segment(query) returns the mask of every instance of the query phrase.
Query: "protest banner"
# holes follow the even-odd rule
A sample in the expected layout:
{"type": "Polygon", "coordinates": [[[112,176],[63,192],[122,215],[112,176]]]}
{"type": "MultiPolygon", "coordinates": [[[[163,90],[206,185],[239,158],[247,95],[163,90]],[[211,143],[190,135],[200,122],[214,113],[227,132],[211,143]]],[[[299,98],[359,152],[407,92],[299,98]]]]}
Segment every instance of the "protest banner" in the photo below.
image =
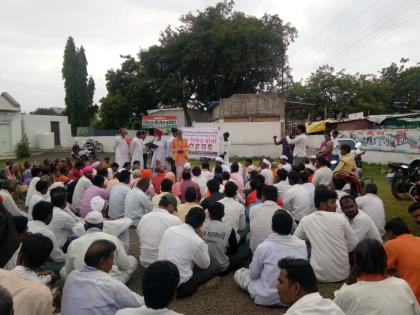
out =
{"type": "Polygon", "coordinates": [[[157,128],[166,129],[177,128],[177,117],[175,116],[143,116],[142,119],[142,128],[145,129],[152,129],[157,128]]]}
{"type": "Polygon", "coordinates": [[[219,156],[220,144],[219,128],[208,128],[204,129],[196,128],[182,128],[183,137],[187,140],[188,146],[188,152],[190,156],[199,157],[215,158],[215,157],[219,156]]]}

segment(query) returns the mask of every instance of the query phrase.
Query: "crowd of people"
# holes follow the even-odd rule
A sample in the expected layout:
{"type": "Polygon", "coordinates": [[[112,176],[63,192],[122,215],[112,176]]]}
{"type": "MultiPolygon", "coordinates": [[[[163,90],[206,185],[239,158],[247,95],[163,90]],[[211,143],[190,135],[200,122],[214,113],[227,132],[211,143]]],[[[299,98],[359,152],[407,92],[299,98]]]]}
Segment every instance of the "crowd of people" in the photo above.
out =
{"type": "MultiPolygon", "coordinates": [[[[206,159],[191,164],[188,153],[188,144],[180,130],[172,130],[173,138],[163,139],[163,132],[155,129],[153,142],[145,143],[146,131],[139,131],[135,139],[129,139],[124,128],[114,140],[115,162],[108,158],[86,162],[67,159],[35,165],[26,161],[22,170],[11,163],[7,164],[0,192],[0,314],[46,315],[59,311],[64,315],[82,314],[179,314],[167,308],[174,299],[192,296],[200,286],[215,278],[232,274],[236,285],[247,292],[256,305],[289,307],[286,314],[420,314],[420,238],[413,236],[402,218],[393,218],[386,223],[384,206],[375,183],[366,184],[359,196],[355,196],[344,179],[336,174],[346,171],[357,175],[359,168],[349,147],[336,145],[337,131],[327,135],[316,156],[307,156],[305,128],[299,124],[296,133],[274,143],[283,145],[283,154],[275,161],[263,156],[259,161],[229,156],[229,134],[225,134],[219,156],[212,162],[206,159]],[[341,282],[345,283],[335,294],[334,300],[323,298],[318,291],[318,282],[341,282]],[[138,267],[143,269],[142,296],[129,289],[126,285],[138,267]],[[137,237],[140,256],[129,255],[129,250],[137,237]]],[[[420,225],[420,203],[414,203],[407,210],[420,225]]]]}

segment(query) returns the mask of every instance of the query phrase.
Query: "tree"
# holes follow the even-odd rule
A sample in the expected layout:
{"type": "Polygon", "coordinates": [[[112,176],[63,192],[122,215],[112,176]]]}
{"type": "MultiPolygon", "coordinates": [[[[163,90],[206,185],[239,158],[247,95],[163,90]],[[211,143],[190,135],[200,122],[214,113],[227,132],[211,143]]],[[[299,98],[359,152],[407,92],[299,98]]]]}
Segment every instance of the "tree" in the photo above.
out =
{"type": "Polygon", "coordinates": [[[279,91],[289,83],[290,75],[286,52],[289,44],[296,37],[296,29],[289,24],[285,24],[277,15],[265,15],[260,19],[234,10],[234,1],[224,1],[204,10],[186,14],[180,18],[181,24],[178,28],[167,27],[160,35],[159,44],[140,51],[137,60],[131,57],[124,62],[121,71],[125,67],[137,69],[135,73],[131,72],[126,78],[118,75],[119,70],[108,72],[107,83],[109,95],[113,96],[116,90],[126,99],[134,84],[141,93],[134,93],[133,101],[137,104],[142,104],[142,109],[156,106],[167,107],[181,106],[184,110],[188,123],[192,123],[186,109],[193,107],[204,110],[208,102],[231,96],[236,93],[254,93],[258,91],[279,91]],[[142,96],[148,100],[136,98],[142,96]],[[127,83],[132,78],[135,82],[127,83]]]}
{"type": "Polygon", "coordinates": [[[39,107],[41,108],[38,108],[34,111],[29,114],[34,115],[63,115],[55,110],[57,109],[51,108],[45,108],[39,107]]]}
{"type": "Polygon", "coordinates": [[[72,37],[68,37],[64,52],[64,58],[62,72],[62,77],[64,81],[65,94],[65,102],[66,106],[65,113],[68,115],[70,123],[74,132],[77,127],[84,126],[89,126],[90,121],[93,119],[98,107],[93,104],[93,98],[95,87],[95,85],[92,77],[88,77],[87,68],[87,61],[84,48],[83,47],[77,48],[72,37]]]}

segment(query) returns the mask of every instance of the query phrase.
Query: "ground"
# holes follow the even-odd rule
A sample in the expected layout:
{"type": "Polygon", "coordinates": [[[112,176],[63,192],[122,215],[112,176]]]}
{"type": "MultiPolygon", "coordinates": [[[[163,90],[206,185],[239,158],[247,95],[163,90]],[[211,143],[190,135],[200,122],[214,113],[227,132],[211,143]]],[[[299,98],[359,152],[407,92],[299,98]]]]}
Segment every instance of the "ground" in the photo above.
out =
{"type": "MultiPolygon", "coordinates": [[[[176,300],[171,306],[172,309],[180,313],[187,314],[241,314],[245,313],[254,314],[281,314],[285,312],[285,308],[276,307],[270,308],[257,306],[251,302],[248,294],[235,285],[233,278],[233,273],[228,276],[221,278],[220,282],[213,283],[205,288],[201,288],[194,296],[180,300],[176,300]]],[[[372,178],[378,187],[379,193],[385,205],[387,220],[397,216],[402,217],[409,226],[414,235],[420,235],[420,227],[414,223],[407,211],[408,201],[399,201],[394,198],[391,192],[389,183],[386,176],[388,170],[387,166],[377,165],[366,165],[364,168],[364,178],[372,178]]],[[[127,285],[133,290],[141,294],[141,280],[143,268],[139,267],[127,285]]],[[[321,293],[324,297],[333,298],[333,292],[341,286],[341,283],[320,283],[319,286],[321,293]]],[[[135,230],[130,230],[130,254],[138,257],[139,253],[138,239],[135,230]]],[[[44,154],[27,160],[41,162],[48,157],[51,160],[68,156],[64,153],[57,153],[53,154],[44,154]]],[[[100,157],[108,156],[112,159],[112,154],[105,154],[100,157]]]]}

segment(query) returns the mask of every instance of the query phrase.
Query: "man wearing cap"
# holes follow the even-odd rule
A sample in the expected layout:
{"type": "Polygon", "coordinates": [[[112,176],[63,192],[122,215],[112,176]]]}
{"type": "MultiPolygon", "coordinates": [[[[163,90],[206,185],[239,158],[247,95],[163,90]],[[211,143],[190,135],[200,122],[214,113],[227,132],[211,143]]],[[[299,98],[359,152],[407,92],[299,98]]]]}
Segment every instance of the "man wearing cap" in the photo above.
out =
{"type": "Polygon", "coordinates": [[[82,208],[81,207],[82,200],[87,189],[92,185],[93,171],[93,167],[89,165],[90,166],[85,166],[82,171],[83,172],[83,176],[79,178],[79,179],[75,187],[72,200],[72,204],[73,208],[78,209],[82,208]]]}
{"type": "Polygon", "coordinates": [[[215,167],[218,166],[221,166],[223,171],[230,172],[230,171],[229,167],[225,164],[225,160],[224,159],[220,157],[216,157],[215,160],[215,166],[214,165],[212,172],[214,176],[215,171],[215,167]]]}
{"type": "Polygon", "coordinates": [[[182,131],[178,129],[177,133],[177,137],[173,139],[172,144],[173,159],[175,163],[176,169],[176,173],[177,175],[181,174],[184,168],[184,166],[188,161],[188,144],[186,139],[182,137],[182,131]]]}
{"type": "Polygon", "coordinates": [[[116,246],[114,263],[109,273],[112,277],[124,283],[128,281],[131,275],[135,270],[138,263],[136,258],[132,256],[128,256],[121,241],[115,236],[103,232],[104,219],[101,213],[93,210],[86,215],[84,227],[87,233],[70,243],[67,252],[65,265],[59,274],[64,278],[74,270],[80,270],[85,265],[84,258],[89,247],[94,241],[101,240],[107,240],[111,242],[116,246]]]}
{"type": "Polygon", "coordinates": [[[132,161],[139,161],[140,163],[140,169],[144,169],[144,159],[143,155],[145,151],[145,147],[144,140],[146,137],[146,132],[143,130],[141,130],[136,133],[136,138],[134,138],[131,144],[130,148],[130,152],[132,157],[132,161]]]}
{"type": "Polygon", "coordinates": [[[126,140],[126,138],[128,134],[126,129],[125,128],[121,128],[118,135],[115,137],[113,148],[115,152],[115,162],[119,165],[119,169],[123,167],[124,163],[129,162],[130,162],[130,149],[128,144],[126,140]]]}
{"type": "Polygon", "coordinates": [[[157,166],[157,161],[161,161],[160,162],[166,169],[166,160],[168,156],[167,146],[167,140],[162,138],[163,133],[160,129],[155,129],[154,131],[154,135],[155,137],[153,141],[153,144],[157,146],[153,151],[153,155],[151,165],[152,171],[153,169],[154,171],[157,166]]]}
{"type": "Polygon", "coordinates": [[[159,245],[162,239],[162,237],[167,228],[177,225],[181,225],[183,223],[176,214],[177,210],[177,200],[172,194],[167,194],[160,199],[159,206],[143,216],[137,227],[137,232],[140,242],[140,262],[143,267],[146,267],[157,260],[159,245]]]}
{"type": "Polygon", "coordinates": [[[281,166],[282,164],[281,168],[287,170],[285,171],[290,172],[292,169],[292,167],[290,163],[289,162],[288,156],[284,155],[282,155],[280,156],[281,166]]]}
{"type": "Polygon", "coordinates": [[[260,174],[264,176],[265,180],[265,185],[272,185],[273,183],[273,173],[270,168],[271,168],[271,162],[264,158],[261,164],[261,169],[260,174]]]}

